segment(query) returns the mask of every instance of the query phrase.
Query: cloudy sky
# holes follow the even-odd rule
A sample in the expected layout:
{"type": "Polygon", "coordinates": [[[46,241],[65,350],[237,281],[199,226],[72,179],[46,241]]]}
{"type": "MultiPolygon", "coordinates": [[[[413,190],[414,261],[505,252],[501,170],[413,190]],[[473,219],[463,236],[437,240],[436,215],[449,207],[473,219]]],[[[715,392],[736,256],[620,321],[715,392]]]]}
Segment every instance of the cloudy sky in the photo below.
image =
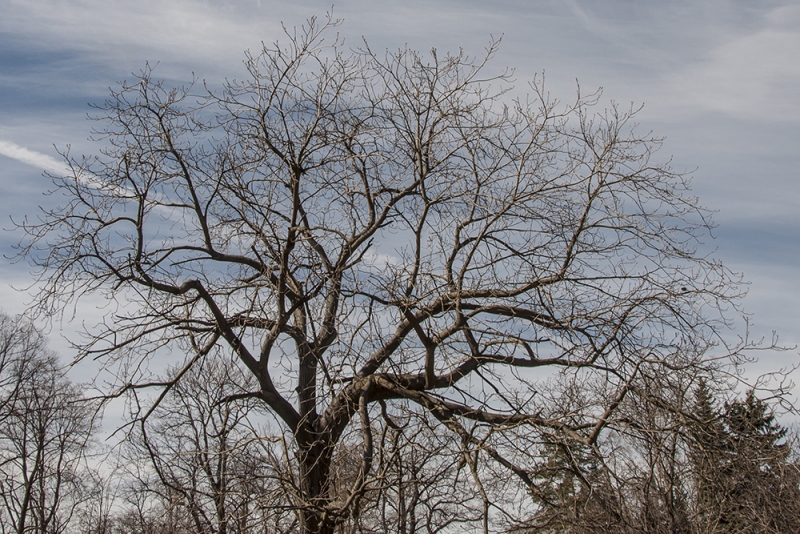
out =
{"type": "MultiPolygon", "coordinates": [[[[520,92],[535,74],[544,72],[551,95],[566,101],[574,97],[577,79],[584,91],[603,86],[603,101],[646,106],[638,117],[642,129],[666,137],[662,158],[673,157],[673,166],[694,175],[694,191],[706,206],[717,211],[715,238],[707,250],[752,283],[744,306],[752,315],[754,334],[768,336],[775,329],[786,345],[800,343],[800,212],[800,4],[795,1],[703,0],[639,0],[501,0],[391,1],[342,0],[334,5],[334,16],[344,19],[339,35],[355,47],[365,38],[373,49],[408,47],[419,49],[458,50],[479,55],[492,36],[502,38],[501,50],[493,62],[494,68],[513,67],[520,92]]],[[[6,258],[19,238],[9,220],[35,215],[49,183],[41,171],[60,172],[58,151],[70,146],[73,154],[90,154],[96,149],[87,139],[92,125],[86,119],[89,103],[103,101],[109,87],[141,70],[147,61],[158,64],[155,74],[177,84],[196,76],[214,83],[243,75],[243,51],[282,38],[281,22],[290,28],[331,8],[328,2],[142,0],[135,2],[112,0],[0,0],[0,217],[4,230],[0,243],[6,258]]],[[[29,266],[0,258],[0,308],[9,313],[22,312],[29,296],[12,288],[30,285],[29,266]]],[[[759,370],[798,361],[796,349],[780,356],[763,355],[759,370]]],[[[68,351],[67,344],[57,338],[53,341],[58,350],[68,351]]]]}

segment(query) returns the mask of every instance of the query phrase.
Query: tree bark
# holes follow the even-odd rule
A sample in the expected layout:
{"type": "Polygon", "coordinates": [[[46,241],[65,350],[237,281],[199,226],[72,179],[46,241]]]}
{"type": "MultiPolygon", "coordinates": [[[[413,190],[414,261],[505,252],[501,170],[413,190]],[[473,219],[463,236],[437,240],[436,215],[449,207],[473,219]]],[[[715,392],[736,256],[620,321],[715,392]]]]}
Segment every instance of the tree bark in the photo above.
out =
{"type": "Polygon", "coordinates": [[[322,440],[317,433],[304,428],[297,438],[299,449],[298,457],[300,473],[300,484],[302,504],[299,508],[300,528],[301,534],[333,534],[335,529],[335,520],[325,512],[327,506],[331,501],[330,469],[333,451],[333,447],[322,440]]]}

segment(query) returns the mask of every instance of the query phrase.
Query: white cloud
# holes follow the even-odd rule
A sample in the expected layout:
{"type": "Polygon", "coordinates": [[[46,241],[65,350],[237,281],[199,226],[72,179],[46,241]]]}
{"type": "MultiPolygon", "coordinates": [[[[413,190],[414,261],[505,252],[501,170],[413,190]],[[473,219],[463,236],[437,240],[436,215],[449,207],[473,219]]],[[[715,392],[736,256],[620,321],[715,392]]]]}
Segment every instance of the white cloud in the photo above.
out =
{"type": "Polygon", "coordinates": [[[374,251],[372,250],[367,250],[363,256],[364,263],[367,265],[376,267],[380,269],[384,269],[389,266],[395,266],[400,265],[400,259],[392,255],[374,251]]]}
{"type": "Polygon", "coordinates": [[[726,39],[707,53],[688,64],[669,80],[667,91],[671,94],[670,105],[690,111],[700,110],[725,113],[747,118],[758,118],[776,120],[800,120],[800,105],[795,96],[800,80],[800,13],[800,7],[785,7],[770,12],[764,17],[762,27],[757,31],[747,34],[728,35],[726,39]]]}
{"type": "MultiPolygon", "coordinates": [[[[12,0],[5,3],[0,29],[8,33],[36,39],[37,46],[45,45],[55,50],[67,48],[89,53],[93,60],[120,67],[114,63],[122,61],[125,71],[140,67],[146,59],[154,62],[161,61],[175,68],[177,62],[184,69],[190,63],[194,69],[199,65],[212,68],[229,65],[232,59],[242,60],[242,50],[259,46],[261,38],[278,35],[281,17],[273,18],[255,5],[242,9],[230,5],[192,0],[181,0],[165,2],[148,0],[132,3],[118,0],[71,0],[60,2],[32,2],[12,0]]],[[[190,71],[179,73],[185,77],[190,71]]]]}
{"type": "MultiPolygon", "coordinates": [[[[0,140],[0,154],[24,163],[41,169],[57,176],[74,176],[77,171],[66,164],[52,157],[26,148],[9,141],[0,140]]],[[[81,169],[77,175],[77,179],[84,185],[97,189],[105,189],[120,197],[136,198],[136,193],[126,187],[107,184],[91,173],[81,169]]],[[[172,212],[162,207],[158,207],[164,214],[172,212]]]]}
{"type": "MultiPolygon", "coordinates": [[[[32,2],[24,0],[0,0],[0,32],[27,39],[32,46],[80,52],[83,58],[105,65],[124,76],[141,68],[145,60],[160,63],[158,76],[185,79],[194,69],[200,78],[244,75],[241,65],[244,50],[259,51],[262,43],[287,42],[282,23],[289,29],[305,24],[312,15],[323,20],[333,3],[301,1],[292,3],[270,0],[208,2],[203,0],[143,0],[133,3],[120,0],[65,0],[57,2],[32,2]]],[[[344,0],[332,7],[333,18],[346,21],[341,33],[347,36],[346,46],[360,47],[363,33],[378,51],[385,46],[393,50],[407,42],[414,48],[445,47],[454,51],[473,40],[475,32],[480,32],[476,50],[484,47],[497,20],[487,28],[487,21],[495,13],[476,4],[468,5],[452,0],[434,5],[415,0],[400,4],[382,1],[344,0]]],[[[326,39],[334,39],[332,32],[326,39]]]]}
{"type": "Polygon", "coordinates": [[[47,155],[27,149],[12,142],[0,139],[0,154],[32,166],[36,167],[54,174],[63,174],[69,171],[68,167],[64,162],[47,155]]]}

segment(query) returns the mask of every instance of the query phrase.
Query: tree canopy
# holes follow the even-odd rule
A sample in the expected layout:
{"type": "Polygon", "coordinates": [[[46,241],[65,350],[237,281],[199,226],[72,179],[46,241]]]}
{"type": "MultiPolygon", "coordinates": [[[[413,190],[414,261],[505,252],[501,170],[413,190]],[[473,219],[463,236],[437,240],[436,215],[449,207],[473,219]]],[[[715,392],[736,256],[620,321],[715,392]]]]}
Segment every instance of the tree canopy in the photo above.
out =
{"type": "Polygon", "coordinates": [[[202,86],[169,87],[146,68],[132,83],[123,83],[97,111],[99,155],[77,159],[67,155],[72,174],[53,177],[64,204],[22,224],[29,236],[21,251],[40,269],[39,311],[52,314],[88,295],[100,295],[118,304],[82,347],[82,356],[96,358],[117,371],[118,388],[108,394],[137,396],[133,418],[142,424],[174,386],[204,361],[232,357],[254,382],[218,402],[260,401],[277,422],[273,429],[291,453],[273,455],[284,475],[286,508],[295,511],[302,533],[331,532],[356,516],[373,494],[388,490],[385,455],[425,450],[426,427],[452,440],[432,448],[457,460],[440,466],[448,479],[467,480],[474,492],[460,503],[481,510],[483,529],[520,526],[546,495],[533,469],[547,444],[590,451],[630,432],[670,432],[670,420],[688,413],[684,396],[696,382],[737,361],[741,347],[724,344],[728,317],[741,293],[737,278],[699,249],[710,228],[708,214],[690,194],[688,179],[656,154],[661,140],[635,130],[635,109],[598,105],[599,95],[581,95],[567,105],[550,99],[540,78],[532,81],[528,98],[511,100],[508,73],[490,74],[496,41],[479,57],[402,49],[378,54],[365,43],[355,50],[342,46],[332,32],[333,21],[311,21],[282,42],[245,58],[246,78],[226,82],[220,91],[202,86]],[[180,362],[161,375],[150,374],[147,360],[180,362]]]}

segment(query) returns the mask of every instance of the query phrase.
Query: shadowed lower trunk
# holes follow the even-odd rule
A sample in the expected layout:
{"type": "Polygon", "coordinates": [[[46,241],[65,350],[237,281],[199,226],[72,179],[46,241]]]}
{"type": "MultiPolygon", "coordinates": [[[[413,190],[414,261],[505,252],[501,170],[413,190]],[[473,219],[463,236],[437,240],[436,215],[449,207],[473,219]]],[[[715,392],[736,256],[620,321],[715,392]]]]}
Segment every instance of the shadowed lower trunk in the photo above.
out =
{"type": "Polygon", "coordinates": [[[333,452],[333,447],[327,444],[312,431],[307,430],[299,432],[297,438],[299,448],[298,456],[300,473],[300,487],[301,491],[299,507],[300,534],[334,534],[336,518],[329,515],[326,511],[331,501],[330,469],[333,452]]]}

